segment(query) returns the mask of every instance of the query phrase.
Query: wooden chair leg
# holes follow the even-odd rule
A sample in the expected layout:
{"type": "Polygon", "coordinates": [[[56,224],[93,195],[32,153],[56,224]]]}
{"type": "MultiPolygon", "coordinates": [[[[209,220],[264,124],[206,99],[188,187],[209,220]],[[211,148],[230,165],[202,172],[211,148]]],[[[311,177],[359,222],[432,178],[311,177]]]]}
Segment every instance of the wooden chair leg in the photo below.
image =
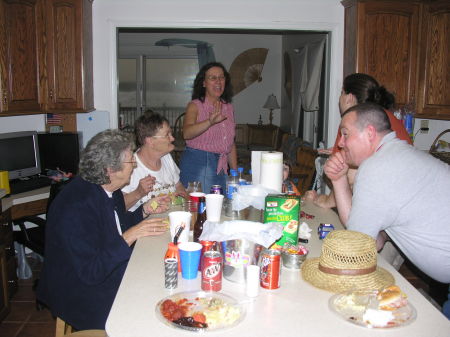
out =
{"type": "Polygon", "coordinates": [[[56,326],[55,337],[62,337],[68,334],[72,333],[73,328],[72,327],[72,326],[68,324],[64,321],[58,317],[57,316],[56,322],[56,326]]]}

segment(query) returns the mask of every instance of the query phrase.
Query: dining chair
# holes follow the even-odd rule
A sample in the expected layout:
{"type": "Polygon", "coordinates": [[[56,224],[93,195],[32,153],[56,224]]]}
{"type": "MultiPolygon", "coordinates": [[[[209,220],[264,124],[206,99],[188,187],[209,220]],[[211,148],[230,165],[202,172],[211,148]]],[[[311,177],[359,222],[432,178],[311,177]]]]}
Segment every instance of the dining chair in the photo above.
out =
{"type": "Polygon", "coordinates": [[[56,326],[55,337],[107,337],[105,330],[82,330],[74,332],[72,331],[74,330],[72,326],[61,319],[62,318],[57,317],[56,322],[56,326]]]}
{"type": "Polygon", "coordinates": [[[184,151],[185,147],[185,141],[183,135],[183,126],[185,113],[180,114],[175,121],[173,128],[173,137],[175,138],[174,142],[175,148],[172,153],[173,153],[174,161],[179,165],[181,154],[184,151]]]}

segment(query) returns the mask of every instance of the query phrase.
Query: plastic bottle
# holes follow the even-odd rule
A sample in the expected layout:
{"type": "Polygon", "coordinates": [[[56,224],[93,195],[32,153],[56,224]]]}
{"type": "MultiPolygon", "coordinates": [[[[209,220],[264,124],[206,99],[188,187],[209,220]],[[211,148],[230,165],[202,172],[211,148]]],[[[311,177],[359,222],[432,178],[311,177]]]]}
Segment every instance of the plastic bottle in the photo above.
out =
{"type": "Polygon", "coordinates": [[[206,216],[205,197],[199,197],[197,218],[195,224],[194,223],[193,238],[194,242],[199,242],[199,237],[201,236],[203,229],[203,224],[206,220],[206,216]]]}
{"type": "Polygon", "coordinates": [[[247,183],[245,178],[244,177],[244,168],[242,167],[238,167],[238,179],[239,185],[246,185],[247,183]]]}
{"type": "Polygon", "coordinates": [[[230,171],[230,176],[228,176],[226,190],[226,194],[227,198],[231,200],[232,198],[232,194],[237,191],[237,188],[239,184],[238,172],[236,170],[232,169],[230,171]]]}

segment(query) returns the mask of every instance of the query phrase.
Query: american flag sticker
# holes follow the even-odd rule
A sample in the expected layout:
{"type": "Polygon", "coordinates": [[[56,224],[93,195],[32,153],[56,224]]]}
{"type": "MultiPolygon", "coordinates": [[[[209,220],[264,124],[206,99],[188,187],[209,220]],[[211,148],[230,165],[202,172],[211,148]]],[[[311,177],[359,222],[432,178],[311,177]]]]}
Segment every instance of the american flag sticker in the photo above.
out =
{"type": "Polygon", "coordinates": [[[58,114],[48,113],[46,116],[46,120],[48,125],[61,125],[62,123],[62,115],[58,114]]]}

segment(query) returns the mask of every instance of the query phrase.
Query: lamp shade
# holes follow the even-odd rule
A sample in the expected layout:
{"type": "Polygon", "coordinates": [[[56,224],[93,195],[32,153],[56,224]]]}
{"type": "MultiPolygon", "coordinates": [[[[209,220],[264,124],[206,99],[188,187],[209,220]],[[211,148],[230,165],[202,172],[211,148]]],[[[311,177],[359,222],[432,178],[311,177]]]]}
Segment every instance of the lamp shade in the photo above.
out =
{"type": "Polygon", "coordinates": [[[278,104],[276,96],[273,94],[272,94],[268,96],[267,100],[264,105],[263,108],[270,109],[279,109],[280,107],[278,104]]]}

